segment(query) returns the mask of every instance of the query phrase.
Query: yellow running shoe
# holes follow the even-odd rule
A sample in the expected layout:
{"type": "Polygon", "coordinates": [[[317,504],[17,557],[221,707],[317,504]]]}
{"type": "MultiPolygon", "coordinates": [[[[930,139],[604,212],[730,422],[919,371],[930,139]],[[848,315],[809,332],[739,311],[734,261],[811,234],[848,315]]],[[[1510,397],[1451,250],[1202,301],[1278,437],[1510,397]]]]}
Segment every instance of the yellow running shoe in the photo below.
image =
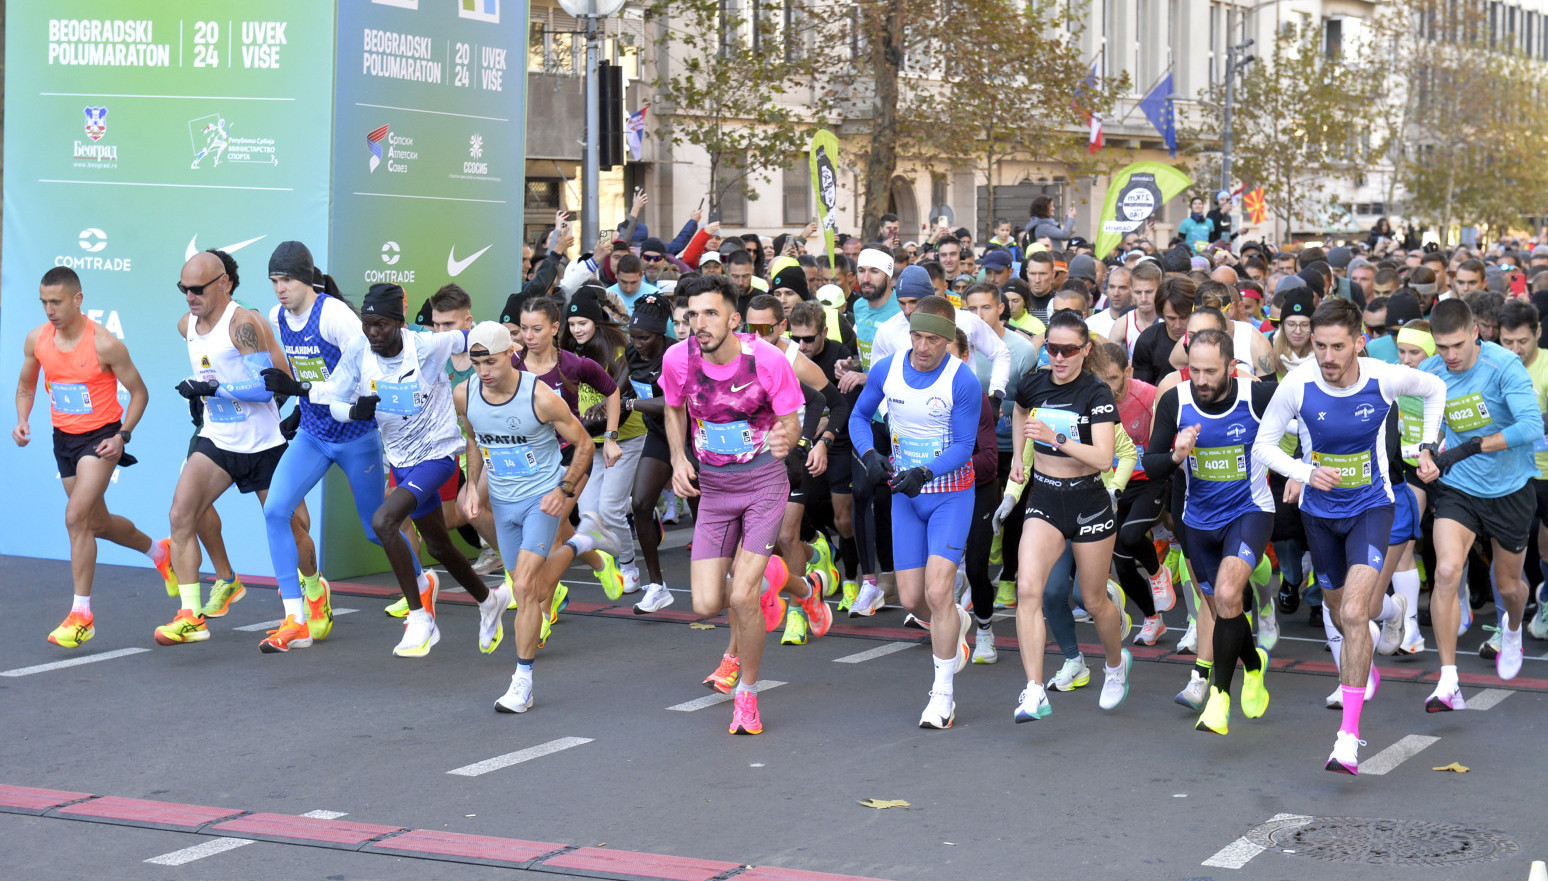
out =
{"type": "Polygon", "coordinates": [[[552,631],[551,620],[546,616],[540,617],[540,640],[538,646],[539,650],[545,648],[552,631]]]}
{"type": "Polygon", "coordinates": [[[207,640],[209,635],[204,618],[187,609],[179,609],[172,621],[155,629],[154,638],[157,643],[166,646],[207,640]]]}
{"type": "Polygon", "coordinates": [[[1269,655],[1263,648],[1256,648],[1261,667],[1256,671],[1244,671],[1244,680],[1241,690],[1240,697],[1243,713],[1248,718],[1259,718],[1263,716],[1268,706],[1270,698],[1265,682],[1265,675],[1269,666],[1269,655]]]}
{"type": "Polygon", "coordinates": [[[331,605],[331,587],[326,578],[318,578],[321,589],[317,597],[304,592],[304,599],[307,618],[305,622],[312,640],[320,641],[326,639],[331,632],[334,621],[331,605]]]}
{"type": "Polygon", "coordinates": [[[241,583],[239,575],[234,575],[232,580],[217,579],[211,588],[209,598],[205,603],[203,613],[205,618],[215,618],[224,617],[229,611],[231,605],[245,597],[245,587],[241,583]]]}
{"type": "Polygon", "coordinates": [[[1211,685],[1208,700],[1202,713],[1195,725],[1196,730],[1212,732],[1223,736],[1227,734],[1230,711],[1230,695],[1211,685]]]}
{"type": "Polygon", "coordinates": [[[606,596],[611,602],[620,599],[623,594],[623,584],[621,574],[612,555],[600,550],[594,551],[601,559],[604,565],[596,573],[606,596]]]}
{"type": "Polygon", "coordinates": [[[809,641],[810,629],[805,615],[799,607],[791,605],[788,610],[784,624],[784,631],[781,640],[782,645],[804,645],[809,641]]]}
{"type": "Polygon", "coordinates": [[[392,617],[401,619],[406,617],[409,611],[406,599],[400,596],[397,600],[390,604],[384,609],[385,613],[392,617]]]}
{"type": "Polygon", "coordinates": [[[51,632],[47,638],[49,642],[66,648],[75,648],[94,637],[93,616],[89,613],[83,613],[72,610],[60,625],[51,632]]]}
{"type": "Polygon", "coordinates": [[[513,577],[510,570],[504,570],[504,576],[503,585],[509,592],[511,598],[506,610],[516,610],[518,604],[514,589],[513,577]]]}
{"type": "Polygon", "coordinates": [[[845,580],[841,586],[841,597],[836,609],[840,611],[846,611],[851,608],[858,596],[859,590],[859,584],[855,581],[845,580]]]}
{"type": "Polygon", "coordinates": [[[1014,609],[1018,604],[1016,582],[1002,580],[998,583],[994,606],[995,610],[1014,609]]]}
{"type": "Polygon", "coordinates": [[[556,624],[559,618],[559,613],[567,608],[569,588],[561,582],[556,585],[550,608],[550,612],[547,620],[549,624],[556,624]]]}

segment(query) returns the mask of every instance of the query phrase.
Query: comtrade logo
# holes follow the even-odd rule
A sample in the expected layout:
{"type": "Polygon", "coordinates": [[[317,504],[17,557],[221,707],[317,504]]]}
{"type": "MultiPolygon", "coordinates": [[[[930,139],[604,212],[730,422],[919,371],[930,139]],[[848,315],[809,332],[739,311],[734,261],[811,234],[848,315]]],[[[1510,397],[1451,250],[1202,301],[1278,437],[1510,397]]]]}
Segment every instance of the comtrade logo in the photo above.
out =
{"type": "Polygon", "coordinates": [[[369,132],[366,137],[368,148],[371,154],[369,161],[369,171],[374,172],[381,163],[383,158],[383,148],[382,144],[389,132],[390,125],[384,125],[369,132]]]}
{"type": "Polygon", "coordinates": [[[54,266],[67,266],[79,272],[97,271],[102,272],[128,272],[132,270],[132,259],[127,257],[118,257],[96,256],[108,248],[108,235],[100,228],[90,227],[79,231],[77,243],[79,250],[84,253],[59,254],[54,261],[54,266]]]}
{"type": "Polygon", "coordinates": [[[107,247],[107,235],[99,228],[88,228],[81,231],[79,243],[82,250],[91,253],[98,253],[107,247]]]}

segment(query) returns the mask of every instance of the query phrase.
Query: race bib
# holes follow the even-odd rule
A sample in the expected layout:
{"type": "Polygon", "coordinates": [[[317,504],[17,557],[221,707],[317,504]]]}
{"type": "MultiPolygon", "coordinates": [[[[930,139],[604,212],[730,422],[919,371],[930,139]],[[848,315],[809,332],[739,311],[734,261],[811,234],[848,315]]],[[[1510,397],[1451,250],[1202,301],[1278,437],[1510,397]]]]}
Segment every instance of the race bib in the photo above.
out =
{"type": "Polygon", "coordinates": [[[872,366],[871,360],[872,344],[871,341],[857,339],[856,343],[862,371],[867,370],[872,366]]]}
{"type": "Polygon", "coordinates": [[[240,402],[220,397],[208,397],[203,399],[205,404],[206,411],[205,418],[209,421],[216,423],[233,423],[242,422],[247,419],[247,415],[240,402]]]}
{"type": "Polygon", "coordinates": [[[928,466],[936,460],[944,448],[944,439],[939,437],[931,438],[914,438],[893,434],[892,439],[894,462],[903,469],[928,466]]]}
{"type": "Polygon", "coordinates": [[[65,383],[48,383],[48,389],[53,409],[61,413],[77,415],[90,414],[93,410],[89,389],[85,384],[65,383]]]}
{"type": "Polygon", "coordinates": [[[482,447],[481,452],[492,476],[499,478],[517,478],[530,476],[536,472],[537,460],[529,444],[519,444],[507,446],[482,447]]]}
{"type": "MultiPolygon", "coordinates": [[[[1064,434],[1068,438],[1078,440],[1078,435],[1077,431],[1079,416],[1076,412],[1061,409],[1041,407],[1032,410],[1030,415],[1047,425],[1056,434],[1064,434]]],[[[1035,442],[1040,446],[1044,446],[1052,450],[1052,445],[1035,442]]]]}
{"type": "MultiPolygon", "coordinates": [[[[1538,438],[1534,444],[1534,450],[1538,452],[1543,452],[1548,451],[1548,433],[1545,433],[1545,437],[1538,438]]],[[[1544,424],[1548,427],[1548,413],[1544,413],[1544,424]]]]}
{"type": "Polygon", "coordinates": [[[1313,451],[1312,460],[1315,465],[1336,468],[1340,475],[1337,487],[1342,489],[1357,488],[1370,485],[1372,477],[1372,462],[1368,452],[1341,455],[1324,453],[1313,451]]]}
{"type": "Polygon", "coordinates": [[[737,456],[753,452],[754,448],[752,440],[753,429],[747,421],[739,421],[720,423],[701,421],[700,424],[704,440],[704,450],[720,455],[737,456]]]}
{"type": "Polygon", "coordinates": [[[1244,445],[1231,445],[1222,447],[1204,448],[1195,447],[1189,458],[1193,475],[1201,479],[1215,481],[1232,481],[1243,480],[1248,478],[1244,445]]]}
{"type": "Polygon", "coordinates": [[[290,359],[295,379],[299,382],[326,382],[328,378],[328,373],[325,361],[322,357],[312,356],[308,357],[294,357],[290,359]]]}
{"type": "Polygon", "coordinates": [[[1480,393],[1475,392],[1458,398],[1446,400],[1445,413],[1446,420],[1453,431],[1460,432],[1480,429],[1492,424],[1492,419],[1480,393]]]}
{"type": "Polygon", "coordinates": [[[380,399],[377,405],[378,411],[396,415],[413,415],[419,412],[422,406],[420,398],[419,384],[415,382],[391,382],[383,380],[372,381],[372,390],[380,399]]]}
{"type": "Polygon", "coordinates": [[[655,397],[653,386],[649,383],[631,379],[631,384],[635,392],[637,398],[641,400],[647,400],[655,397]]]}

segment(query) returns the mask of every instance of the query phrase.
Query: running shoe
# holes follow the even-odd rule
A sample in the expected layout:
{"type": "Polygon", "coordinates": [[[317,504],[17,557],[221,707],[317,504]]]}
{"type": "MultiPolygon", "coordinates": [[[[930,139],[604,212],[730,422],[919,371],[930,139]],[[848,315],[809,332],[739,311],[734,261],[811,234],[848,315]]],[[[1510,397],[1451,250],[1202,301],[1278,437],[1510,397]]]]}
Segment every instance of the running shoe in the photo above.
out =
{"type": "Polygon", "coordinates": [[[1481,644],[1478,650],[1479,657],[1484,660],[1496,660],[1501,648],[1501,628],[1493,625],[1484,625],[1482,629],[1490,634],[1485,642],[1481,644]]]}
{"type": "Polygon", "coordinates": [[[1508,613],[1504,618],[1500,648],[1496,660],[1496,671],[1499,678],[1506,681],[1514,679],[1522,668],[1524,653],[1521,628],[1509,629],[1508,613]]]}
{"type": "Polygon", "coordinates": [[[797,606],[790,606],[785,618],[783,635],[781,639],[781,645],[806,645],[811,635],[806,615],[797,606]]]}
{"type": "Polygon", "coordinates": [[[1410,618],[1405,621],[1404,632],[1404,638],[1400,650],[1404,654],[1419,654],[1425,651],[1425,641],[1416,619],[1410,618]]]}
{"type": "Polygon", "coordinates": [[[1398,609],[1398,614],[1387,621],[1382,623],[1380,633],[1376,643],[1376,651],[1382,655],[1389,656],[1395,654],[1402,642],[1404,634],[1404,627],[1407,620],[1407,598],[1400,594],[1394,594],[1393,598],[1398,609]]]}
{"type": "Polygon", "coordinates": [[[1325,707],[1331,710],[1342,710],[1343,706],[1342,685],[1335,685],[1334,689],[1325,699],[1325,707]]]}
{"type": "Polygon", "coordinates": [[[757,693],[749,689],[737,692],[734,696],[734,707],[732,720],[729,729],[730,733],[736,735],[759,735],[763,730],[757,704],[757,693]]]}
{"type": "Polygon", "coordinates": [[[1381,682],[1381,675],[1379,669],[1375,663],[1371,663],[1369,670],[1367,684],[1363,700],[1366,702],[1373,700],[1377,693],[1381,682]]]}
{"type": "Polygon", "coordinates": [[[331,604],[331,584],[324,578],[319,578],[320,591],[315,598],[303,590],[303,596],[307,618],[306,623],[312,639],[318,641],[324,640],[330,635],[334,620],[331,604]]]}
{"type": "Polygon", "coordinates": [[[156,569],[163,579],[169,597],[178,597],[177,579],[172,567],[170,549],[170,538],[163,538],[157,542],[161,550],[161,561],[156,564],[156,569]]]}
{"type": "Polygon", "coordinates": [[[637,592],[641,589],[638,568],[620,568],[620,572],[622,580],[622,593],[625,595],[637,592]]]}
{"type": "Polygon", "coordinates": [[[972,659],[973,664],[995,664],[998,658],[994,634],[991,628],[977,628],[972,659]]]}
{"type": "Polygon", "coordinates": [[[1274,608],[1270,606],[1260,607],[1257,641],[1257,646],[1265,651],[1272,652],[1281,636],[1281,631],[1274,608]]]}
{"type": "Polygon", "coordinates": [[[1164,555],[1160,557],[1164,562],[1164,566],[1169,570],[1169,574],[1174,585],[1185,583],[1183,568],[1184,557],[1179,546],[1168,544],[1168,548],[1164,555]]]}
{"type": "Polygon", "coordinates": [[[1149,584],[1157,612],[1164,612],[1174,608],[1176,601],[1176,594],[1169,570],[1164,566],[1154,575],[1149,578],[1149,584]]]}
{"type": "Polygon", "coordinates": [[[1325,770],[1342,773],[1354,776],[1358,776],[1358,753],[1359,747],[1365,745],[1365,741],[1359,739],[1357,735],[1339,730],[1336,737],[1335,745],[1325,766],[1325,770]]]}
{"type": "Polygon", "coordinates": [[[1187,707],[1196,712],[1203,708],[1209,691],[1209,681],[1195,670],[1190,670],[1190,678],[1188,684],[1174,698],[1175,703],[1187,707]]]}
{"type": "Polygon", "coordinates": [[[1018,698],[1018,704],[1013,714],[1013,718],[1016,723],[1023,723],[1043,719],[1051,714],[1051,706],[1046,692],[1042,686],[1035,683],[1029,683],[1020,694],[1018,698]]]}
{"type": "Polygon", "coordinates": [[[608,600],[613,601],[620,599],[624,592],[624,586],[621,574],[612,555],[598,548],[595,552],[602,561],[602,567],[596,570],[596,574],[608,600]]]}
{"type": "Polygon", "coordinates": [[[832,610],[823,599],[825,593],[823,583],[827,572],[818,572],[806,575],[809,591],[808,596],[797,601],[810,627],[810,633],[813,638],[821,638],[827,634],[832,624],[832,610]]]}
{"type": "Polygon", "coordinates": [[[245,597],[246,592],[239,576],[235,576],[229,581],[217,578],[211,588],[209,597],[204,604],[203,616],[207,618],[215,618],[224,617],[229,611],[231,605],[245,597]]]}
{"type": "Polygon", "coordinates": [[[487,575],[503,567],[503,562],[497,550],[487,546],[482,548],[478,556],[471,564],[474,571],[480,575],[487,575]]]}
{"type": "Polygon", "coordinates": [[[1001,532],[995,532],[992,537],[989,555],[989,564],[997,566],[1003,564],[1003,536],[1001,532]]]}
{"type": "Polygon", "coordinates": [[[820,571],[826,573],[827,579],[824,584],[824,597],[832,596],[838,589],[840,581],[840,574],[834,560],[832,548],[825,536],[819,533],[812,544],[815,552],[807,567],[807,573],[820,571]]]}
{"type": "Polygon", "coordinates": [[[439,591],[439,577],[434,571],[426,569],[423,574],[427,584],[419,589],[419,596],[422,608],[434,619],[436,612],[436,603],[439,591]]]}
{"type": "Polygon", "coordinates": [[[725,694],[730,694],[740,679],[740,667],[738,658],[724,655],[716,669],[703,680],[704,685],[712,690],[725,694]]]}
{"type": "Polygon", "coordinates": [[[1470,587],[1464,578],[1458,589],[1458,596],[1461,616],[1459,624],[1458,637],[1464,635],[1471,625],[1473,620],[1473,611],[1470,593],[1470,587]]]}
{"type": "Polygon", "coordinates": [[[903,622],[903,627],[922,630],[928,632],[930,628],[929,622],[920,619],[912,613],[907,613],[903,622]]]}
{"type": "Polygon", "coordinates": [[[773,632],[785,618],[788,603],[779,592],[788,579],[788,566],[780,556],[771,556],[765,570],[763,590],[760,596],[760,604],[766,627],[766,632],[773,632]]]}
{"type": "Polygon", "coordinates": [[[1289,615],[1295,613],[1299,608],[1301,601],[1299,585],[1286,581],[1282,581],[1277,600],[1278,610],[1281,614],[1289,615]]]}
{"type": "Polygon", "coordinates": [[[964,568],[959,565],[955,575],[955,579],[953,591],[953,602],[957,605],[971,611],[972,607],[971,593],[964,568]]]}
{"type": "Polygon", "coordinates": [[[1229,694],[1211,685],[1208,698],[1203,710],[1195,725],[1196,730],[1209,732],[1224,736],[1228,734],[1228,730],[1231,700],[1229,694]]]}
{"type": "Polygon", "coordinates": [[[495,651],[503,640],[503,625],[502,616],[510,599],[503,585],[490,592],[485,601],[478,604],[480,619],[478,639],[480,653],[489,654],[495,651]]]}
{"type": "Polygon", "coordinates": [[[1132,618],[1127,609],[1127,599],[1121,587],[1116,581],[1109,579],[1106,586],[1106,591],[1109,598],[1119,612],[1121,620],[1121,628],[1119,639],[1125,638],[1132,628],[1132,618]]]}
{"type": "Polygon", "coordinates": [[[1129,674],[1132,668],[1132,656],[1128,649],[1121,649],[1121,662],[1117,669],[1105,671],[1105,678],[1099,699],[1099,707],[1104,710],[1114,710],[1124,702],[1129,689],[1129,674]]]}
{"type": "Polygon", "coordinates": [[[1016,585],[1015,581],[999,580],[994,605],[995,610],[1006,610],[1016,608],[1018,601],[1016,585]]]}
{"type": "Polygon", "coordinates": [[[510,685],[504,694],[494,702],[494,707],[497,712],[517,714],[526,712],[532,705],[533,684],[530,678],[513,674],[510,685]]]}
{"type": "Polygon", "coordinates": [[[885,600],[883,592],[875,580],[868,578],[862,580],[858,594],[850,606],[848,613],[851,618],[873,616],[884,604],[885,600]]]}
{"type": "Polygon", "coordinates": [[[546,615],[540,618],[540,636],[538,649],[546,648],[546,644],[552,633],[552,622],[546,615]]]}
{"type": "Polygon", "coordinates": [[[1047,683],[1047,688],[1059,692],[1068,692],[1080,687],[1088,685],[1090,681],[1090,669],[1085,663],[1083,655],[1079,654],[1074,658],[1065,659],[1061,668],[1047,683]]]}
{"type": "Polygon", "coordinates": [[[425,657],[440,638],[438,627],[434,618],[427,616],[415,616],[411,614],[406,621],[403,638],[393,650],[394,655],[400,657],[425,657]]]}
{"type": "Polygon", "coordinates": [[[513,576],[510,570],[503,570],[503,586],[507,588],[511,593],[508,610],[516,610],[518,605],[518,601],[515,594],[513,576]]]}
{"type": "Polygon", "coordinates": [[[1315,604],[1307,604],[1308,613],[1307,620],[1308,626],[1315,628],[1319,628],[1323,627],[1323,609],[1321,605],[1315,604]]]}
{"type": "Polygon", "coordinates": [[[1438,684],[1430,696],[1426,699],[1425,706],[1427,713],[1433,713],[1466,710],[1465,700],[1460,690],[1459,684],[1453,683],[1448,687],[1444,684],[1438,684]]]}
{"type": "Polygon", "coordinates": [[[557,583],[547,618],[550,624],[557,624],[559,613],[568,607],[568,597],[570,590],[564,583],[557,583]]]}
{"type": "Polygon", "coordinates": [[[1154,646],[1160,637],[1165,634],[1167,628],[1160,613],[1144,619],[1143,625],[1133,640],[1133,644],[1143,644],[1149,646],[1154,646]]]}
{"type": "Polygon", "coordinates": [[[675,525],[679,523],[679,506],[678,499],[674,496],[669,496],[664,502],[662,507],[661,520],[662,524],[675,525]]]}
{"type": "Polygon", "coordinates": [[[858,596],[859,590],[859,583],[852,580],[846,580],[842,582],[840,600],[837,607],[838,611],[846,611],[850,609],[858,596]]]}
{"type": "Polygon", "coordinates": [[[179,609],[172,621],[155,629],[154,638],[157,643],[164,646],[208,640],[210,635],[206,627],[205,619],[188,609],[179,609]]]}
{"type": "Polygon", "coordinates": [[[1270,695],[1266,688],[1265,678],[1270,665],[1270,657],[1267,651],[1260,647],[1256,649],[1260,664],[1259,670],[1253,671],[1244,670],[1244,679],[1241,689],[1240,698],[1243,715],[1251,719],[1261,718],[1269,705],[1270,695]]]}
{"type": "Polygon", "coordinates": [[[287,616],[278,628],[268,631],[266,637],[259,645],[262,653],[282,653],[294,648],[303,648],[311,646],[314,641],[306,622],[299,621],[293,616],[287,616]]]}
{"type": "Polygon", "coordinates": [[[1184,635],[1178,644],[1176,650],[1178,654],[1197,654],[1197,649],[1198,637],[1196,620],[1191,617],[1188,620],[1188,625],[1184,635]]]}
{"type": "Polygon", "coordinates": [[[72,610],[60,625],[49,634],[47,641],[56,645],[67,648],[76,648],[94,637],[93,616],[89,613],[83,613],[72,610]]]}
{"type": "Polygon", "coordinates": [[[1077,623],[1092,623],[1093,619],[1089,612],[1080,605],[1076,605],[1071,609],[1073,620],[1077,623]]]}
{"type": "Polygon", "coordinates": [[[1548,640],[1548,602],[1540,602],[1537,613],[1527,625],[1528,632],[1535,640],[1548,640]]]}
{"type": "Polygon", "coordinates": [[[410,610],[406,598],[400,597],[383,609],[388,616],[400,619],[406,617],[410,610]]]}
{"type": "Polygon", "coordinates": [[[919,727],[924,728],[941,730],[948,729],[952,726],[954,719],[954,702],[950,694],[933,690],[929,693],[929,700],[920,718],[919,727]]]}
{"type": "Polygon", "coordinates": [[[653,583],[646,586],[643,597],[634,607],[634,614],[649,614],[663,609],[672,604],[673,598],[670,591],[662,584],[653,583]]]}

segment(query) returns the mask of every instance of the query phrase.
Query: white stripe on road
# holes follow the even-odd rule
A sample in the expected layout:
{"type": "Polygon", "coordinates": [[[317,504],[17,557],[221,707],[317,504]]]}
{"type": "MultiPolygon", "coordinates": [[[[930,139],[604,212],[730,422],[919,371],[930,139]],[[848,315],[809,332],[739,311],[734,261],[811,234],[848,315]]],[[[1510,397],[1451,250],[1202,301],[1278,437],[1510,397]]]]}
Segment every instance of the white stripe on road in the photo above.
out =
{"type": "MultiPolygon", "coordinates": [[[[1262,847],[1242,836],[1223,848],[1201,864],[1206,867],[1236,869],[1242,868],[1252,859],[1264,851],[1262,847]]],[[[1270,821],[1294,820],[1309,821],[1309,816],[1280,813],[1271,818],[1270,821]]]]}
{"type": "Polygon", "coordinates": [[[18,677],[51,671],[148,652],[148,648],[125,648],[101,653],[81,656],[65,660],[9,670],[0,672],[0,676],[11,677],[18,677]]]}
{"type": "Polygon", "coordinates": [[[1508,689],[1484,689],[1475,696],[1466,699],[1466,710],[1489,710],[1516,692],[1508,689]]]}
{"type": "Polygon", "coordinates": [[[336,819],[347,816],[347,812],[341,812],[325,810],[315,810],[299,815],[304,817],[328,820],[336,819]]]}
{"type": "Polygon", "coordinates": [[[834,663],[856,664],[882,657],[921,645],[923,643],[905,642],[895,642],[882,645],[878,647],[850,655],[834,659],[834,663]]]}
{"type": "Polygon", "coordinates": [[[448,771],[452,775],[474,777],[591,742],[592,738],[574,737],[564,737],[533,747],[506,754],[448,771]]]}
{"type": "Polygon", "coordinates": [[[1437,742],[1441,738],[1432,736],[1411,734],[1406,736],[1393,745],[1359,764],[1360,775],[1384,775],[1398,767],[1402,763],[1437,742]]]}
{"type": "MultiPolygon", "coordinates": [[[[666,710],[673,711],[689,712],[699,710],[732,700],[732,694],[715,694],[667,707],[666,710]]],[[[761,680],[751,687],[754,692],[760,692],[787,684],[781,681],[771,680],[761,680]]]]}
{"type": "MultiPolygon", "coordinates": [[[[255,632],[272,630],[277,628],[283,623],[283,619],[278,619],[233,628],[233,630],[241,632],[255,632]]],[[[337,608],[333,610],[334,618],[359,611],[351,608],[337,608]]]]}
{"type": "Polygon", "coordinates": [[[218,838],[148,859],[143,862],[166,866],[179,866],[202,859],[255,843],[251,840],[236,838],[218,838]]]}

